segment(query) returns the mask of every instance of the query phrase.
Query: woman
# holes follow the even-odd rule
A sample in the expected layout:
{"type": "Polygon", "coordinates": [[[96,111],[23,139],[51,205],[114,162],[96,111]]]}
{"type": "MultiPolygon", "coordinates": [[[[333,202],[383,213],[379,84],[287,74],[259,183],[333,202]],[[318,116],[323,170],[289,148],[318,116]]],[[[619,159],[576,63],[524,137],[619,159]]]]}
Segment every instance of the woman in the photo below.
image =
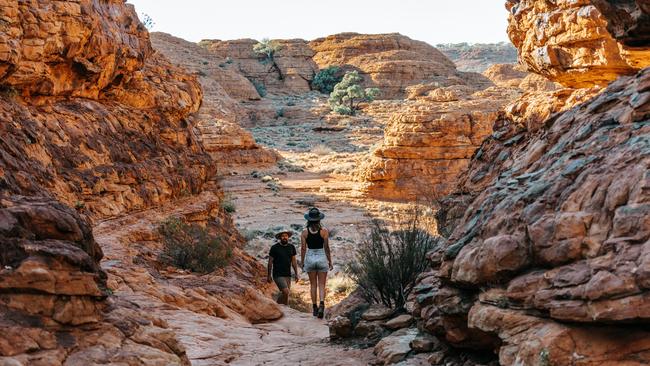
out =
{"type": "Polygon", "coordinates": [[[304,216],[307,221],[306,229],[302,232],[301,239],[301,262],[303,265],[303,271],[308,273],[311,289],[311,297],[313,309],[313,315],[323,319],[324,313],[324,306],[325,288],[328,270],[333,269],[329,246],[328,231],[321,226],[321,220],[326,216],[316,208],[312,208],[304,216]],[[321,304],[317,307],[317,287],[321,304]]]}

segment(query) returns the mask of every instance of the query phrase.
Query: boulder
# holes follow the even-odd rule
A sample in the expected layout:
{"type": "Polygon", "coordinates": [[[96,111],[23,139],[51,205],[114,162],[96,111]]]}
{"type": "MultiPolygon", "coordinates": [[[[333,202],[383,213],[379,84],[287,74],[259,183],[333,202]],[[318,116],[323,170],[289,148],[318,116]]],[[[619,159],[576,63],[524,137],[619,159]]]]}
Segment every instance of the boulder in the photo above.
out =
{"type": "Polygon", "coordinates": [[[408,355],[411,350],[409,344],[416,337],[418,332],[417,329],[409,328],[405,328],[399,330],[384,338],[376,345],[373,352],[383,363],[385,365],[396,363],[403,360],[408,355]]]}
{"type": "Polygon", "coordinates": [[[407,327],[413,322],[413,318],[411,315],[407,314],[402,314],[385,322],[384,325],[387,329],[395,330],[407,327]]]}

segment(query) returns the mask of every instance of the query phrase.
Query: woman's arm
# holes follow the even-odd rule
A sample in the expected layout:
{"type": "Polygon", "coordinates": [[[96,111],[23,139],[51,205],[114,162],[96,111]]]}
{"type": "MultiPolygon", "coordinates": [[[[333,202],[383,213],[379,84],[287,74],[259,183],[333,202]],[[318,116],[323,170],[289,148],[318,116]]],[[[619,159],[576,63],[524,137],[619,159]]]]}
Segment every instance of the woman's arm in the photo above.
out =
{"type": "Polygon", "coordinates": [[[303,230],[302,234],[301,235],[301,263],[300,261],[301,266],[304,266],[304,262],[306,251],[306,236],[307,230],[303,230]]]}
{"type": "Polygon", "coordinates": [[[324,229],[323,229],[321,234],[324,240],[324,247],[326,255],[329,265],[329,269],[333,271],[333,268],[330,250],[329,243],[329,234],[328,230],[324,229]]]}

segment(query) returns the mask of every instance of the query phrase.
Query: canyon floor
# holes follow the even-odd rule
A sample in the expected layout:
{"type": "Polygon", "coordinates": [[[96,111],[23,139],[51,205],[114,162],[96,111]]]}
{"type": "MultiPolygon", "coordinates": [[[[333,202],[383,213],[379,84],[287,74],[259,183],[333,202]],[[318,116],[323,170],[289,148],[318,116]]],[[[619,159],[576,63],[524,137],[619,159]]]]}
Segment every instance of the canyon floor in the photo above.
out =
{"type": "MultiPolygon", "coordinates": [[[[242,167],[216,177],[234,209],[232,216],[237,228],[249,240],[245,250],[264,265],[275,233],[282,228],[296,232],[291,242],[299,247],[299,234],[304,224],[303,213],[311,206],[318,206],[326,215],[324,225],[332,231],[331,247],[335,269],[330,277],[343,277],[343,267],[353,256],[355,246],[361,241],[373,218],[393,220],[407,207],[403,204],[376,201],[364,197],[361,184],[354,179],[355,169],[375,143],[383,139],[381,123],[370,117],[361,117],[326,128],[320,121],[286,119],[261,122],[257,127],[250,129],[259,144],[276,151],[282,157],[277,165],[256,168],[242,167]]],[[[135,268],[129,265],[131,258],[138,256],[147,262],[147,242],[158,223],[170,215],[182,215],[190,218],[208,210],[204,207],[217,199],[208,189],[202,195],[183,198],[159,208],[136,212],[114,219],[99,222],[94,229],[95,238],[105,251],[103,267],[109,274],[109,282],[117,297],[136,304],[164,320],[178,334],[193,365],[238,365],[290,363],[304,365],[366,365],[373,361],[372,349],[356,349],[330,343],[326,321],[313,318],[310,314],[293,309],[309,304],[309,285],[306,274],[302,274],[299,283],[293,287],[292,307],[282,307],[283,316],[280,320],[268,323],[252,324],[234,314],[225,319],[198,311],[187,310],[186,295],[177,283],[195,276],[170,267],[160,270],[164,278],[152,278],[146,267],[135,268]]],[[[333,305],[342,298],[343,294],[328,294],[327,306],[333,305]]],[[[237,281],[233,278],[210,277],[206,281],[237,281]]]]}

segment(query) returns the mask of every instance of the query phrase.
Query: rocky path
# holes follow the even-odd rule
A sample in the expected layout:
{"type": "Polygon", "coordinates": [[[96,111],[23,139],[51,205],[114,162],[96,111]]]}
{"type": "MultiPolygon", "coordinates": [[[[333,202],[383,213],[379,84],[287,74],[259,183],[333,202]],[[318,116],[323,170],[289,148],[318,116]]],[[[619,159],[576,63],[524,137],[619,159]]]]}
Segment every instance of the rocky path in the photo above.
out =
{"type": "MultiPolygon", "coordinates": [[[[332,344],[328,340],[329,333],[326,322],[287,307],[281,307],[282,317],[276,321],[258,324],[252,324],[241,315],[225,307],[233,305],[224,297],[230,297],[226,291],[246,292],[249,280],[237,278],[237,272],[224,277],[219,274],[200,276],[168,268],[155,272],[145,263],[155,250],[153,230],[159,222],[169,215],[182,215],[189,219],[200,221],[216,200],[216,195],[208,191],[196,196],[185,198],[161,208],[137,212],[118,218],[97,223],[94,229],[94,236],[106,254],[101,266],[109,273],[109,286],[114,292],[116,300],[143,309],[152,316],[159,319],[159,323],[172,330],[186,350],[192,365],[266,365],[288,364],[303,365],[368,365],[373,359],[371,350],[351,349],[332,344]],[[202,288],[201,283],[211,286],[221,286],[216,294],[202,288]],[[222,309],[222,313],[215,314],[214,309],[222,309]]],[[[260,312],[269,312],[268,305],[271,299],[247,298],[240,299],[244,307],[255,308],[260,312]]]]}
{"type": "Polygon", "coordinates": [[[283,307],[284,316],[276,322],[254,325],[242,323],[236,323],[218,318],[188,312],[170,311],[163,311],[164,317],[180,336],[180,340],[186,347],[189,358],[194,366],[231,365],[367,365],[373,361],[372,350],[351,349],[329,343],[327,326],[324,321],[313,318],[311,315],[299,312],[287,307],[283,307]]]}

